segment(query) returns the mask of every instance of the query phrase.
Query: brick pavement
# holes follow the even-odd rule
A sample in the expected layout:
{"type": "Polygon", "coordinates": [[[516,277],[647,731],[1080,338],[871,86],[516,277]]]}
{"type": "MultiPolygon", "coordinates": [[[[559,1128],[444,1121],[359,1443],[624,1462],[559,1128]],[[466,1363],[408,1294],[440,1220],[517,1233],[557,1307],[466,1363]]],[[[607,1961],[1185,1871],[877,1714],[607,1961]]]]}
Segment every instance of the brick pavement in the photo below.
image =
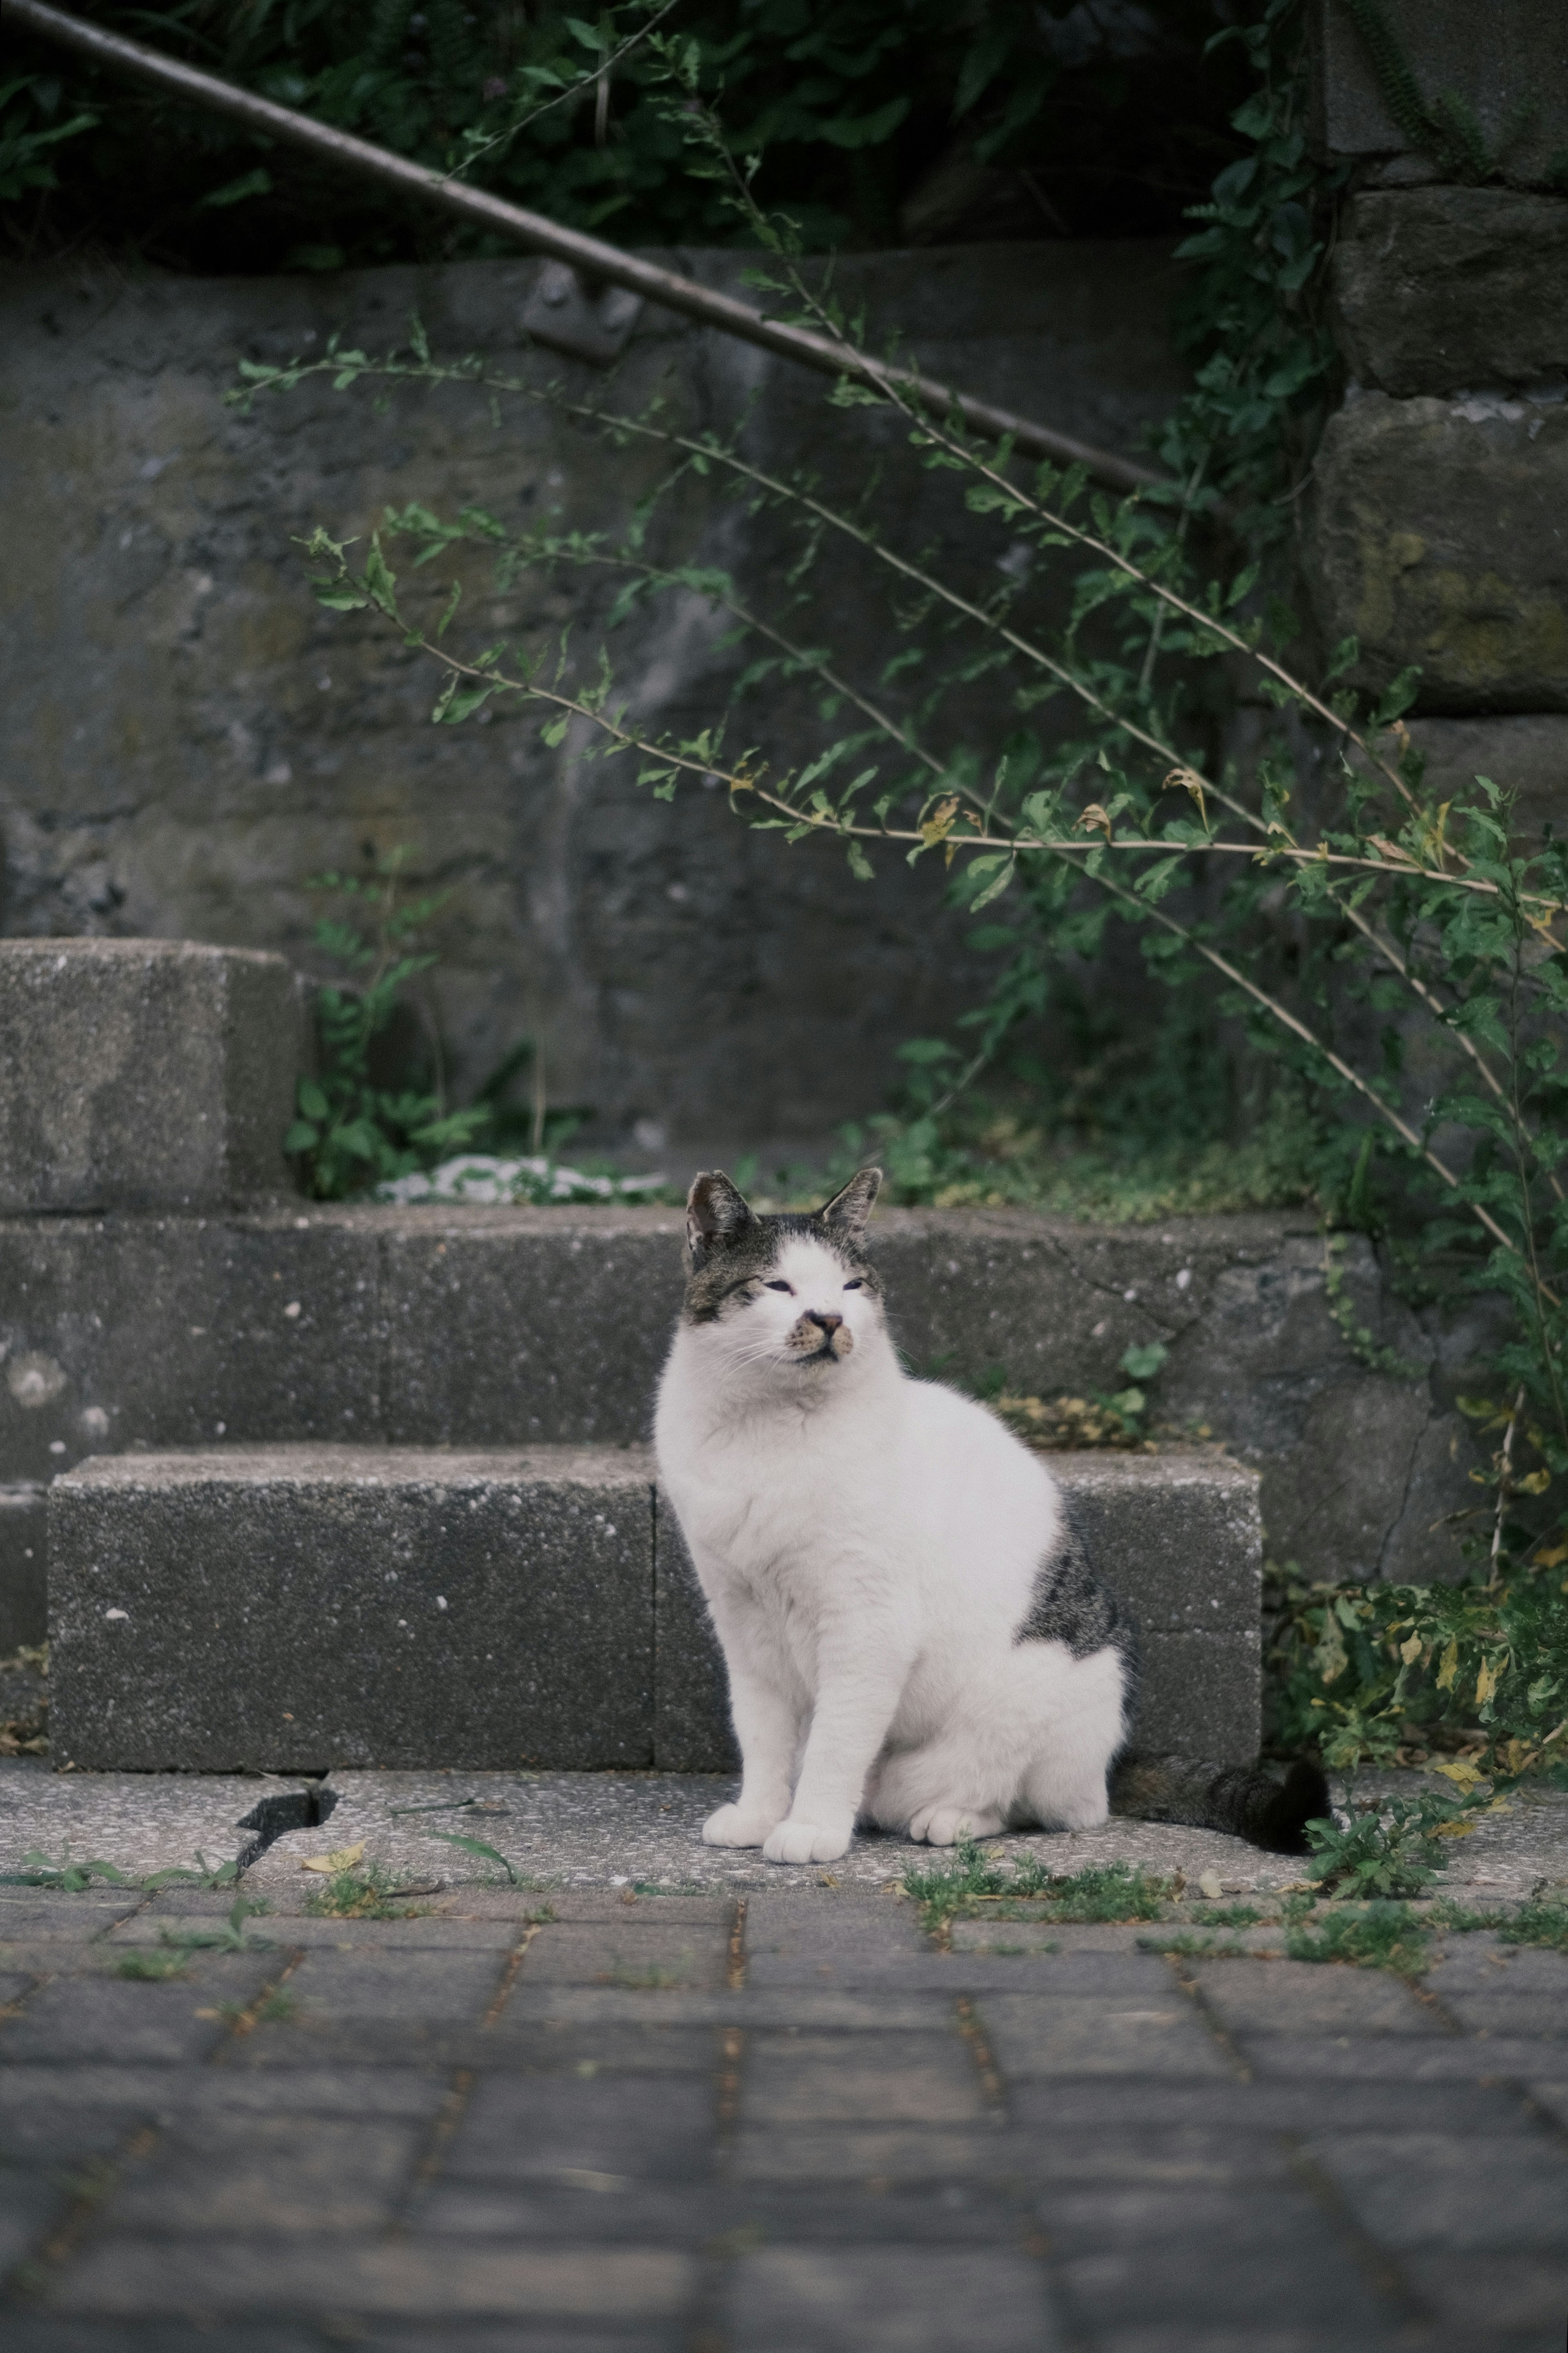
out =
{"type": "Polygon", "coordinates": [[[1056,1951],[990,1951],[973,1923],[941,1951],[895,1896],[823,1885],[692,1896],[449,1889],[425,1916],[380,1921],[307,1916],[287,1893],[246,1929],[265,1947],[192,1953],[185,1976],[154,1982],[120,1973],[223,1917],[226,1897],[0,1889],[0,2343],[7,2353],[1558,2353],[1568,2307],[1568,1956],[1457,1937],[1416,1989],[1384,1973],[1273,1959],[1170,1959],[1139,1948],[1137,1928],[1056,1927],[1056,1951]]]}

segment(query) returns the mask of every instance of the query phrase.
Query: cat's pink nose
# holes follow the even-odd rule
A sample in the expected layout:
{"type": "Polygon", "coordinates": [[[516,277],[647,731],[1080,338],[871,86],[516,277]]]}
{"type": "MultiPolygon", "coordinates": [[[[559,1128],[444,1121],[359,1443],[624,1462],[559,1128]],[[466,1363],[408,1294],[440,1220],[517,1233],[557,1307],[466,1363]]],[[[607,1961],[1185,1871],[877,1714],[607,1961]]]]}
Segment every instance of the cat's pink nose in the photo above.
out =
{"type": "Polygon", "coordinates": [[[825,1335],[830,1337],[843,1324],[844,1318],[839,1314],[808,1311],[805,1319],[809,1321],[823,1330],[825,1335]]]}

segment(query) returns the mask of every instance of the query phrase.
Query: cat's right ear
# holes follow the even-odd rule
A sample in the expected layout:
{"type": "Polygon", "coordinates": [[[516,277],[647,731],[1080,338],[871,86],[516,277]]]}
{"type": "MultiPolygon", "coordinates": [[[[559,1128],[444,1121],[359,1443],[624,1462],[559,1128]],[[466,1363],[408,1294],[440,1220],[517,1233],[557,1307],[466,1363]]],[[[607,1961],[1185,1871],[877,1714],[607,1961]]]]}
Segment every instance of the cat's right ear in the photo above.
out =
{"type": "Polygon", "coordinates": [[[714,1250],[732,1245],[757,1219],[741,1194],[723,1171],[701,1172],[693,1180],[689,1195],[687,1208],[688,1242],[693,1267],[699,1269],[714,1250]]]}

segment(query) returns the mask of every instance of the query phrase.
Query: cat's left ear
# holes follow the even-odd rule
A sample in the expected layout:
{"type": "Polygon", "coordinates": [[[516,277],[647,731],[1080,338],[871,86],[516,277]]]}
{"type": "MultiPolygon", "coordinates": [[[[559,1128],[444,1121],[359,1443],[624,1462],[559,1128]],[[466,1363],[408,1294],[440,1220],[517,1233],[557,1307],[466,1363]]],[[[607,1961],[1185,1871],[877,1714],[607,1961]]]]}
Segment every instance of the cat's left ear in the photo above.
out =
{"type": "Polygon", "coordinates": [[[694,1179],[689,1193],[687,1210],[688,1240],[693,1267],[700,1267],[713,1250],[733,1243],[745,1229],[757,1222],[747,1202],[723,1171],[700,1172],[694,1179]]]}
{"type": "Polygon", "coordinates": [[[879,1166],[860,1170],[841,1191],[818,1212],[821,1222],[830,1230],[858,1242],[863,1236],[882,1182],[883,1173],[879,1166]]]}

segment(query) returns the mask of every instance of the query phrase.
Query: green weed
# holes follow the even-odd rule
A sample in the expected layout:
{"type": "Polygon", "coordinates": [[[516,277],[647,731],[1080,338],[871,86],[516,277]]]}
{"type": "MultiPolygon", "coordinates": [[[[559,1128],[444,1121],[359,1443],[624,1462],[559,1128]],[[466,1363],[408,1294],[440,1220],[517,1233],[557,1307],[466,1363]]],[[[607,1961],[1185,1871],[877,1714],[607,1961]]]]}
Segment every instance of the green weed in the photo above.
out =
{"type": "Polygon", "coordinates": [[[1195,1926],[1206,1928],[1238,1928],[1258,1925],[1265,1915],[1255,1907],[1244,1904],[1226,1906],[1206,1906],[1194,1909],[1192,1917],[1195,1926]]]}
{"type": "Polygon", "coordinates": [[[189,1957],[174,1951],[155,1950],[136,1950],[126,1953],[118,1964],[117,1974],[126,1979],[156,1982],[163,1981],[185,1976],[189,1964],[189,1957]]]}
{"type": "Polygon", "coordinates": [[[1468,1795],[1424,1790],[1413,1799],[1394,1798],[1365,1800],[1357,1806],[1345,1828],[1331,1818],[1309,1822],[1306,1834],[1314,1855],[1305,1873],[1325,1894],[1346,1899],[1399,1899],[1425,1894],[1448,1862],[1452,1838],[1467,1828],[1460,1816],[1482,1801],[1474,1791],[1468,1795]]]}
{"type": "Polygon", "coordinates": [[[79,1893],[87,1891],[96,1880],[130,1889],[137,1884],[112,1864],[100,1860],[72,1861],[68,1841],[58,1858],[51,1858],[39,1849],[29,1850],[24,1856],[20,1872],[0,1873],[0,1883],[41,1886],[62,1892],[79,1893]]]}
{"type": "Polygon", "coordinates": [[[1503,1943],[1568,1951],[1568,1901],[1535,1897],[1513,1909],[1473,1910],[1444,1898],[1434,1909],[1438,1926],[1459,1933],[1485,1930],[1495,1932],[1503,1943]]]}
{"type": "Polygon", "coordinates": [[[1357,1909],[1334,1909],[1319,1915],[1310,1926],[1305,1924],[1287,1926],[1284,1949],[1290,1959],[1311,1962],[1343,1962],[1361,1967],[1385,1968],[1408,1978],[1421,1975],[1428,1966],[1432,1922],[1415,1914],[1407,1903],[1375,1901],[1357,1909]]]}
{"type": "Polygon", "coordinates": [[[213,1950],[222,1952],[256,1952],[270,1949],[269,1941],[248,1935],[243,1924],[260,1908],[245,1896],[238,1896],[224,1923],[210,1926],[160,1930],[160,1945],[179,1951],[213,1950]]]}
{"type": "Polygon", "coordinates": [[[997,1904],[1008,1907],[986,1915],[994,1918],[1025,1916],[1009,1907],[1024,1903],[1049,1907],[1038,1915],[1055,1923],[1103,1924],[1160,1918],[1174,1883],[1121,1863],[1089,1867],[1075,1874],[1053,1877],[1039,1858],[1026,1854],[1006,1868],[988,1857],[975,1841],[960,1841],[956,1862],[944,1869],[917,1868],[906,1873],[902,1887],[921,1907],[922,1925],[934,1933],[957,1916],[973,1916],[975,1905],[997,1904]]]}
{"type": "Polygon", "coordinates": [[[368,1919],[420,1917],[429,1907],[393,1902],[398,1892],[398,1877],[384,1865],[370,1860],[325,1879],[311,1888],[305,1900],[305,1912],[314,1916],[368,1919]]]}

